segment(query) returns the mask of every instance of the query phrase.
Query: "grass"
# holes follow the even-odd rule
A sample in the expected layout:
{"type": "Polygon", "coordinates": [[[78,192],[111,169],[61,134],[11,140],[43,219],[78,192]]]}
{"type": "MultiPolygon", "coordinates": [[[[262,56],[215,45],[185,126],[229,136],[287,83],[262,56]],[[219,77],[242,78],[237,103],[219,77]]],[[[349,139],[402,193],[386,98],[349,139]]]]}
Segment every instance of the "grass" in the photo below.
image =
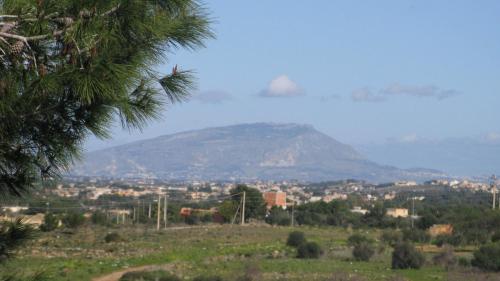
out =
{"type": "MultiPolygon", "coordinates": [[[[368,280],[385,280],[396,275],[415,281],[447,280],[447,272],[442,268],[427,265],[420,270],[405,270],[395,271],[390,269],[390,259],[391,249],[387,247],[369,262],[351,262],[350,248],[346,246],[347,238],[354,232],[341,228],[320,228],[304,227],[298,229],[305,233],[308,240],[318,242],[325,251],[325,255],[319,260],[301,260],[295,258],[295,249],[285,246],[288,233],[293,229],[285,227],[253,226],[242,227],[241,226],[217,226],[167,230],[158,233],[150,229],[130,226],[117,229],[89,226],[80,229],[73,234],[60,232],[44,233],[37,241],[18,254],[19,257],[0,267],[1,272],[9,272],[21,268],[26,273],[42,270],[50,274],[53,281],[72,280],[90,280],[94,277],[126,268],[144,265],[161,265],[168,264],[168,270],[185,279],[189,280],[199,275],[221,275],[227,280],[235,280],[245,269],[247,265],[252,264],[258,267],[264,280],[326,280],[335,272],[344,272],[359,275],[368,280]],[[127,241],[115,243],[105,243],[104,238],[109,232],[118,232],[127,241]]],[[[368,230],[361,233],[377,239],[380,233],[376,230],[368,230]]]]}

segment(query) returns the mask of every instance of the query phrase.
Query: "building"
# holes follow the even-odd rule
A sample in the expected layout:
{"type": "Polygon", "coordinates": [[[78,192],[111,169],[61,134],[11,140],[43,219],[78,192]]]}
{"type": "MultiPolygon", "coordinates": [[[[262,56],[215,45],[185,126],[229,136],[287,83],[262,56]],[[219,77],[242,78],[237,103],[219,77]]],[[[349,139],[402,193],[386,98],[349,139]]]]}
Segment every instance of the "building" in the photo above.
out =
{"type": "Polygon", "coordinates": [[[352,213],[356,213],[364,215],[369,212],[369,211],[358,206],[356,206],[352,209],[351,210],[352,213]]]}
{"type": "Polygon", "coordinates": [[[388,208],[386,214],[388,216],[395,218],[401,217],[404,218],[408,217],[409,213],[408,214],[408,209],[404,208],[388,208]]]}
{"type": "Polygon", "coordinates": [[[435,237],[439,235],[451,235],[453,232],[453,226],[449,224],[435,224],[428,229],[428,233],[433,237],[435,237]]]}
{"type": "Polygon", "coordinates": [[[264,192],[263,194],[264,200],[268,209],[270,209],[275,206],[280,207],[284,209],[286,209],[286,193],[284,192],[264,192]]]}

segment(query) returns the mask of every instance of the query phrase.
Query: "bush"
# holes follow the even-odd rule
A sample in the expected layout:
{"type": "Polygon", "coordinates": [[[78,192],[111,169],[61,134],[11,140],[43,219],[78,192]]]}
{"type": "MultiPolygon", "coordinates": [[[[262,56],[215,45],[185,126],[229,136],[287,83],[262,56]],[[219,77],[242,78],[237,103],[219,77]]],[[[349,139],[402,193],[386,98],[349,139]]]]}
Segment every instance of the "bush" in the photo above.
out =
{"type": "Polygon", "coordinates": [[[189,225],[195,225],[199,224],[200,220],[201,219],[197,216],[195,215],[192,215],[185,217],[185,223],[189,225]]]}
{"type": "Polygon", "coordinates": [[[54,215],[51,213],[47,213],[44,218],[44,220],[42,224],[40,226],[40,230],[44,232],[49,232],[54,230],[58,227],[59,223],[59,219],[54,215]]]}
{"type": "Polygon", "coordinates": [[[433,257],[433,263],[436,265],[445,267],[447,269],[456,265],[457,263],[457,259],[454,254],[453,248],[449,246],[445,246],[447,247],[444,247],[442,252],[437,254],[433,257]]]}
{"type": "Polygon", "coordinates": [[[500,271],[500,244],[496,243],[486,245],[482,246],[474,252],[473,257],[471,264],[474,266],[484,270],[495,271],[500,271]]]}
{"type": "Polygon", "coordinates": [[[458,264],[463,267],[467,267],[471,266],[471,261],[468,259],[464,257],[459,257],[458,260],[458,264]]]}
{"type": "Polygon", "coordinates": [[[373,243],[373,240],[367,237],[360,234],[353,234],[348,238],[347,243],[349,246],[353,247],[363,243],[369,244],[373,243]]]}
{"type": "Polygon", "coordinates": [[[294,247],[298,247],[306,242],[305,236],[303,232],[295,231],[289,234],[287,241],[287,245],[290,246],[294,247]]]}
{"type": "Polygon", "coordinates": [[[193,281],[223,281],[223,279],[219,276],[199,276],[195,278],[194,277],[193,281]]]}
{"type": "Polygon", "coordinates": [[[403,231],[403,240],[418,243],[428,243],[430,240],[430,236],[425,230],[417,229],[406,229],[404,230],[403,231]]]}
{"type": "Polygon", "coordinates": [[[115,232],[112,232],[107,234],[104,239],[106,243],[117,242],[119,242],[124,241],[124,240],[120,234],[115,232]]]}
{"type": "Polygon", "coordinates": [[[410,268],[414,269],[418,269],[425,263],[425,259],[422,253],[416,250],[414,246],[407,242],[403,242],[405,243],[400,243],[396,245],[392,254],[392,269],[406,269],[410,268]]]}
{"type": "Polygon", "coordinates": [[[200,220],[202,221],[200,222],[206,223],[210,223],[214,221],[213,216],[212,214],[206,214],[202,216],[200,220]]]}
{"type": "Polygon", "coordinates": [[[97,211],[93,213],[91,217],[91,221],[93,224],[100,225],[104,225],[104,226],[108,224],[107,219],[107,217],[105,213],[100,211],[97,211]]]}
{"type": "Polygon", "coordinates": [[[273,207],[270,211],[269,215],[265,218],[266,223],[273,225],[287,226],[291,224],[291,220],[290,216],[287,211],[286,211],[281,208],[277,207],[273,207]]]}
{"type": "Polygon", "coordinates": [[[165,271],[164,271],[158,270],[160,271],[147,271],[129,272],[124,274],[119,280],[120,281],[181,281],[181,279],[165,271]]]}
{"type": "Polygon", "coordinates": [[[454,246],[458,246],[464,243],[465,243],[465,239],[460,233],[456,233],[452,235],[438,235],[434,240],[432,243],[437,246],[441,247],[446,244],[454,246]]]}
{"type": "Polygon", "coordinates": [[[500,241],[500,232],[496,232],[492,235],[491,240],[491,242],[495,243],[496,242],[500,241]]]}
{"type": "Polygon", "coordinates": [[[375,251],[374,247],[370,244],[366,242],[363,242],[356,244],[352,251],[353,258],[357,261],[369,261],[372,256],[374,255],[375,251]]]}
{"type": "Polygon", "coordinates": [[[298,247],[297,252],[297,256],[298,258],[307,259],[316,259],[320,257],[323,253],[322,249],[321,248],[318,243],[312,242],[306,242],[308,243],[304,243],[298,247]]]}
{"type": "Polygon", "coordinates": [[[65,226],[71,228],[77,228],[82,225],[85,221],[85,217],[80,213],[72,212],[67,214],[63,217],[62,221],[65,226]]]}
{"type": "Polygon", "coordinates": [[[253,263],[252,263],[245,265],[245,270],[243,275],[236,279],[236,281],[260,281],[262,278],[262,274],[260,268],[257,264],[253,263]]]}
{"type": "Polygon", "coordinates": [[[391,246],[392,247],[394,247],[402,241],[402,236],[401,232],[396,231],[392,230],[387,230],[383,232],[380,238],[383,242],[391,246]]]}

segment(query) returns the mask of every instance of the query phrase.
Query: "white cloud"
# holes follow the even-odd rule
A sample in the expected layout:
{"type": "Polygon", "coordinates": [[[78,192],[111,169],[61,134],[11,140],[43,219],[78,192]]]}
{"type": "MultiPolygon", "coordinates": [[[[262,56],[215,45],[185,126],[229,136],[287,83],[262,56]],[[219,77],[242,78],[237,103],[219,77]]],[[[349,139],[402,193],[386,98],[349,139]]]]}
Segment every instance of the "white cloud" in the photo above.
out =
{"type": "Polygon", "coordinates": [[[400,140],[401,142],[408,143],[413,143],[418,141],[419,139],[418,135],[416,133],[412,133],[401,137],[400,140]]]}
{"type": "Polygon", "coordinates": [[[205,103],[217,104],[221,103],[225,101],[232,100],[233,96],[230,94],[224,91],[204,91],[196,94],[192,96],[193,99],[205,103]]]}
{"type": "Polygon", "coordinates": [[[292,97],[304,95],[304,91],[297,83],[291,80],[288,76],[284,75],[280,75],[272,80],[268,85],[266,89],[261,91],[259,95],[262,97],[292,97]]]}
{"type": "Polygon", "coordinates": [[[434,98],[439,100],[443,100],[460,94],[458,91],[451,89],[442,89],[434,85],[403,85],[398,83],[394,83],[389,85],[382,89],[373,92],[367,88],[363,88],[355,90],[351,93],[351,97],[354,101],[359,102],[377,102],[386,101],[390,98],[396,96],[409,96],[423,98],[434,98]]]}
{"type": "Polygon", "coordinates": [[[434,85],[402,85],[398,83],[394,83],[381,90],[381,93],[387,95],[405,95],[419,97],[425,97],[436,98],[441,100],[458,95],[459,93],[458,91],[451,89],[441,89],[434,85]]]}
{"type": "Polygon", "coordinates": [[[335,94],[330,94],[332,95],[328,95],[320,96],[319,99],[321,102],[327,102],[331,100],[339,100],[343,98],[339,95],[335,94]]]}
{"type": "Polygon", "coordinates": [[[373,93],[372,91],[367,88],[362,88],[352,91],[351,96],[352,100],[356,102],[381,102],[386,100],[386,99],[383,95],[373,93]]]}
{"type": "Polygon", "coordinates": [[[499,142],[500,140],[500,133],[496,132],[493,132],[486,134],[484,137],[485,140],[489,142],[499,142]]]}

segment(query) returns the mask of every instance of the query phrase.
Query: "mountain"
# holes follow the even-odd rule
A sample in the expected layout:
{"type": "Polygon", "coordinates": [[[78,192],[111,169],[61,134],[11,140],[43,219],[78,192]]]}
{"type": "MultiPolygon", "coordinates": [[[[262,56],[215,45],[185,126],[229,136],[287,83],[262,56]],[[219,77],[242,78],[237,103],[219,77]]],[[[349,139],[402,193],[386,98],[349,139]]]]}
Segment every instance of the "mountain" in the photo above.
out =
{"type": "Polygon", "coordinates": [[[500,139],[482,137],[474,138],[453,138],[438,140],[434,140],[418,139],[414,141],[402,141],[392,140],[385,143],[361,145],[355,147],[370,159],[382,163],[389,165],[395,165],[399,167],[421,167],[438,168],[451,175],[461,177],[465,176],[488,177],[493,174],[500,174],[500,139]]]}
{"type": "Polygon", "coordinates": [[[392,167],[379,165],[366,159],[349,145],[343,144],[307,125],[263,123],[256,123],[204,129],[163,136],[88,153],[82,163],[78,163],[71,171],[72,175],[123,177],[152,177],[166,179],[244,180],[258,179],[269,180],[278,180],[293,179],[307,181],[318,181],[344,179],[350,178],[378,182],[406,179],[420,180],[444,176],[440,172],[424,170],[402,170],[392,167]]]}

